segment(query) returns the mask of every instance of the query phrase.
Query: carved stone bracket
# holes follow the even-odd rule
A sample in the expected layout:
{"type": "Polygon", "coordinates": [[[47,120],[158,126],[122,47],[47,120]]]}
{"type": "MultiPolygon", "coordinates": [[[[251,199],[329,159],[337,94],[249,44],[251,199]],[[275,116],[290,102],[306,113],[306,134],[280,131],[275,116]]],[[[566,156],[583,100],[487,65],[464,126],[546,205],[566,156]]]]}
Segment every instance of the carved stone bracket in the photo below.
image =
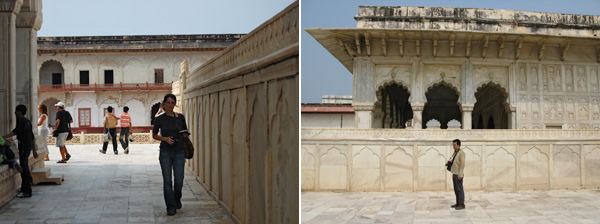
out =
{"type": "Polygon", "coordinates": [[[355,33],[355,43],[357,47],[357,53],[358,55],[362,55],[361,48],[360,39],[360,35],[359,33],[355,33]]]}
{"type": "Polygon", "coordinates": [[[386,33],[384,33],[386,32],[382,33],[382,47],[383,55],[386,56],[387,56],[387,43],[386,45],[387,38],[388,38],[386,33]]]}
{"type": "Polygon", "coordinates": [[[502,58],[503,52],[503,50],[505,46],[505,38],[507,38],[503,35],[504,36],[500,36],[500,38],[498,40],[498,58],[502,58]]]}
{"type": "Polygon", "coordinates": [[[398,33],[399,50],[399,52],[401,57],[402,57],[404,53],[403,43],[404,37],[402,33],[398,33]]]}
{"type": "Polygon", "coordinates": [[[451,33],[449,38],[450,40],[450,56],[454,56],[454,51],[455,41],[455,37],[456,37],[455,33],[451,33]]]}
{"type": "Polygon", "coordinates": [[[539,40],[537,44],[538,46],[538,60],[542,60],[543,59],[543,55],[546,47],[547,39],[548,38],[544,38],[540,40],[539,40]]]}
{"type": "Polygon", "coordinates": [[[470,33],[468,36],[467,34],[466,41],[466,57],[470,57],[471,48],[472,40],[472,36],[470,33]]]}
{"type": "Polygon", "coordinates": [[[523,46],[523,39],[524,38],[520,37],[515,41],[515,59],[519,59],[521,50],[523,46]]]}
{"type": "Polygon", "coordinates": [[[482,56],[484,59],[487,55],[487,50],[489,42],[489,35],[485,35],[482,39],[482,56]]]}
{"type": "Polygon", "coordinates": [[[567,52],[570,47],[571,43],[571,41],[572,40],[568,39],[567,40],[566,39],[562,45],[561,50],[562,48],[561,53],[561,61],[564,61],[565,60],[567,56],[567,52]]]}

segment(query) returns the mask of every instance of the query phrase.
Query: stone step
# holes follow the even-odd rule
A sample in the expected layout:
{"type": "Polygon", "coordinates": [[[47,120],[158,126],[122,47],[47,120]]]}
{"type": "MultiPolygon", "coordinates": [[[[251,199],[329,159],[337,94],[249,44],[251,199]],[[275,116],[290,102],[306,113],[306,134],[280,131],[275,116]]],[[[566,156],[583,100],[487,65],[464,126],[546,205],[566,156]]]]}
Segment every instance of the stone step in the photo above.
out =
{"type": "Polygon", "coordinates": [[[46,181],[43,182],[53,182],[59,185],[61,185],[64,180],[64,175],[60,174],[54,174],[50,175],[47,179],[46,177],[46,181]]]}
{"type": "Polygon", "coordinates": [[[44,168],[38,168],[34,169],[31,173],[33,181],[33,184],[38,184],[36,183],[42,182],[48,177],[49,177],[51,173],[50,168],[46,167],[44,168]]]}

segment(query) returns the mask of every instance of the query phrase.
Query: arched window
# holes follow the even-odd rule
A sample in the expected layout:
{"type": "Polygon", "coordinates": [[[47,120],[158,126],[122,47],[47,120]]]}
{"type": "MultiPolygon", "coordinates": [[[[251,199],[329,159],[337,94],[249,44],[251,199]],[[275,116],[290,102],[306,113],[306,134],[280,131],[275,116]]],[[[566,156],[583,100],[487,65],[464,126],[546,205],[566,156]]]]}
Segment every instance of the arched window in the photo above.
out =
{"type": "Polygon", "coordinates": [[[449,84],[444,82],[442,82],[429,88],[426,94],[427,102],[425,105],[422,116],[423,120],[422,124],[422,128],[426,130],[426,123],[431,120],[434,119],[438,120],[441,124],[440,128],[447,129],[448,127],[447,125],[450,120],[455,119],[462,123],[462,116],[458,101],[459,96],[458,91],[449,84]]]}
{"type": "Polygon", "coordinates": [[[378,100],[376,104],[376,116],[374,121],[376,126],[381,125],[380,128],[394,128],[399,129],[406,128],[406,122],[413,118],[413,113],[411,105],[408,101],[410,94],[404,85],[393,83],[380,87],[377,93],[378,100]]]}
{"type": "Polygon", "coordinates": [[[473,121],[477,123],[472,125],[478,129],[508,129],[508,120],[507,103],[506,103],[508,95],[504,89],[500,85],[490,82],[478,88],[475,94],[476,102],[472,114],[473,121]],[[483,121],[482,117],[487,119],[487,123],[482,123],[483,121]]]}

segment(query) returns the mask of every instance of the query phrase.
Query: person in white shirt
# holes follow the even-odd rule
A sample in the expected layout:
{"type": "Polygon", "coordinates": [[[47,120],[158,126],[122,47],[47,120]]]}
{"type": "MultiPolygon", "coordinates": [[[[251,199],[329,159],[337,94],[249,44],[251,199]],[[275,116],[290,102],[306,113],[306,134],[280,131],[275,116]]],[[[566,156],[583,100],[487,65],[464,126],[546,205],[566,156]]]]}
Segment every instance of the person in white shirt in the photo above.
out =
{"type": "Polygon", "coordinates": [[[49,161],[49,156],[49,152],[47,149],[48,136],[49,132],[48,123],[48,118],[47,114],[48,109],[46,105],[42,104],[41,103],[38,107],[38,111],[40,115],[40,116],[37,123],[38,132],[44,144],[43,147],[43,151],[44,149],[48,153],[45,158],[45,161],[49,161]]]}

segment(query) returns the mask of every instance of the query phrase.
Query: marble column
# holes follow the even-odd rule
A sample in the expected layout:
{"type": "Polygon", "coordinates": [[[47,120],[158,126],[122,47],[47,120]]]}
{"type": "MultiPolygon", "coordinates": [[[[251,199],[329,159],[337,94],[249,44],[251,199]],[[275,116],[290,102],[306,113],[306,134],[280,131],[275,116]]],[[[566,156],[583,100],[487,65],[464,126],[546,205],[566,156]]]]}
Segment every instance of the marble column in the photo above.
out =
{"type": "Polygon", "coordinates": [[[37,31],[41,28],[42,18],[41,12],[34,11],[37,7],[35,5],[40,3],[36,1],[28,1],[23,8],[30,11],[23,10],[17,15],[16,30],[16,57],[17,61],[16,72],[17,76],[16,81],[17,88],[16,95],[16,103],[26,105],[28,108],[28,116],[32,121],[37,120],[37,86],[38,82],[37,59],[37,31]],[[32,3],[33,5],[27,5],[32,3]]]}
{"type": "Polygon", "coordinates": [[[355,128],[373,128],[374,110],[374,105],[376,101],[375,78],[375,65],[369,58],[355,58],[353,77],[353,99],[352,104],[355,111],[355,128]]]}
{"type": "Polygon", "coordinates": [[[23,0],[2,0],[0,3],[0,24],[2,24],[0,35],[0,71],[2,79],[0,81],[0,105],[3,105],[4,110],[0,110],[0,132],[2,135],[8,133],[13,128],[15,124],[13,112],[16,105],[16,21],[16,17],[20,10],[23,3],[23,0]]]}
{"type": "Polygon", "coordinates": [[[424,108],[424,103],[412,103],[411,106],[413,110],[413,124],[412,124],[414,129],[422,129],[422,125],[423,123],[422,119],[422,115],[424,108]]]}
{"type": "Polygon", "coordinates": [[[463,104],[461,108],[462,108],[462,129],[468,129],[466,130],[472,129],[472,114],[474,106],[473,104],[463,104]]]}

